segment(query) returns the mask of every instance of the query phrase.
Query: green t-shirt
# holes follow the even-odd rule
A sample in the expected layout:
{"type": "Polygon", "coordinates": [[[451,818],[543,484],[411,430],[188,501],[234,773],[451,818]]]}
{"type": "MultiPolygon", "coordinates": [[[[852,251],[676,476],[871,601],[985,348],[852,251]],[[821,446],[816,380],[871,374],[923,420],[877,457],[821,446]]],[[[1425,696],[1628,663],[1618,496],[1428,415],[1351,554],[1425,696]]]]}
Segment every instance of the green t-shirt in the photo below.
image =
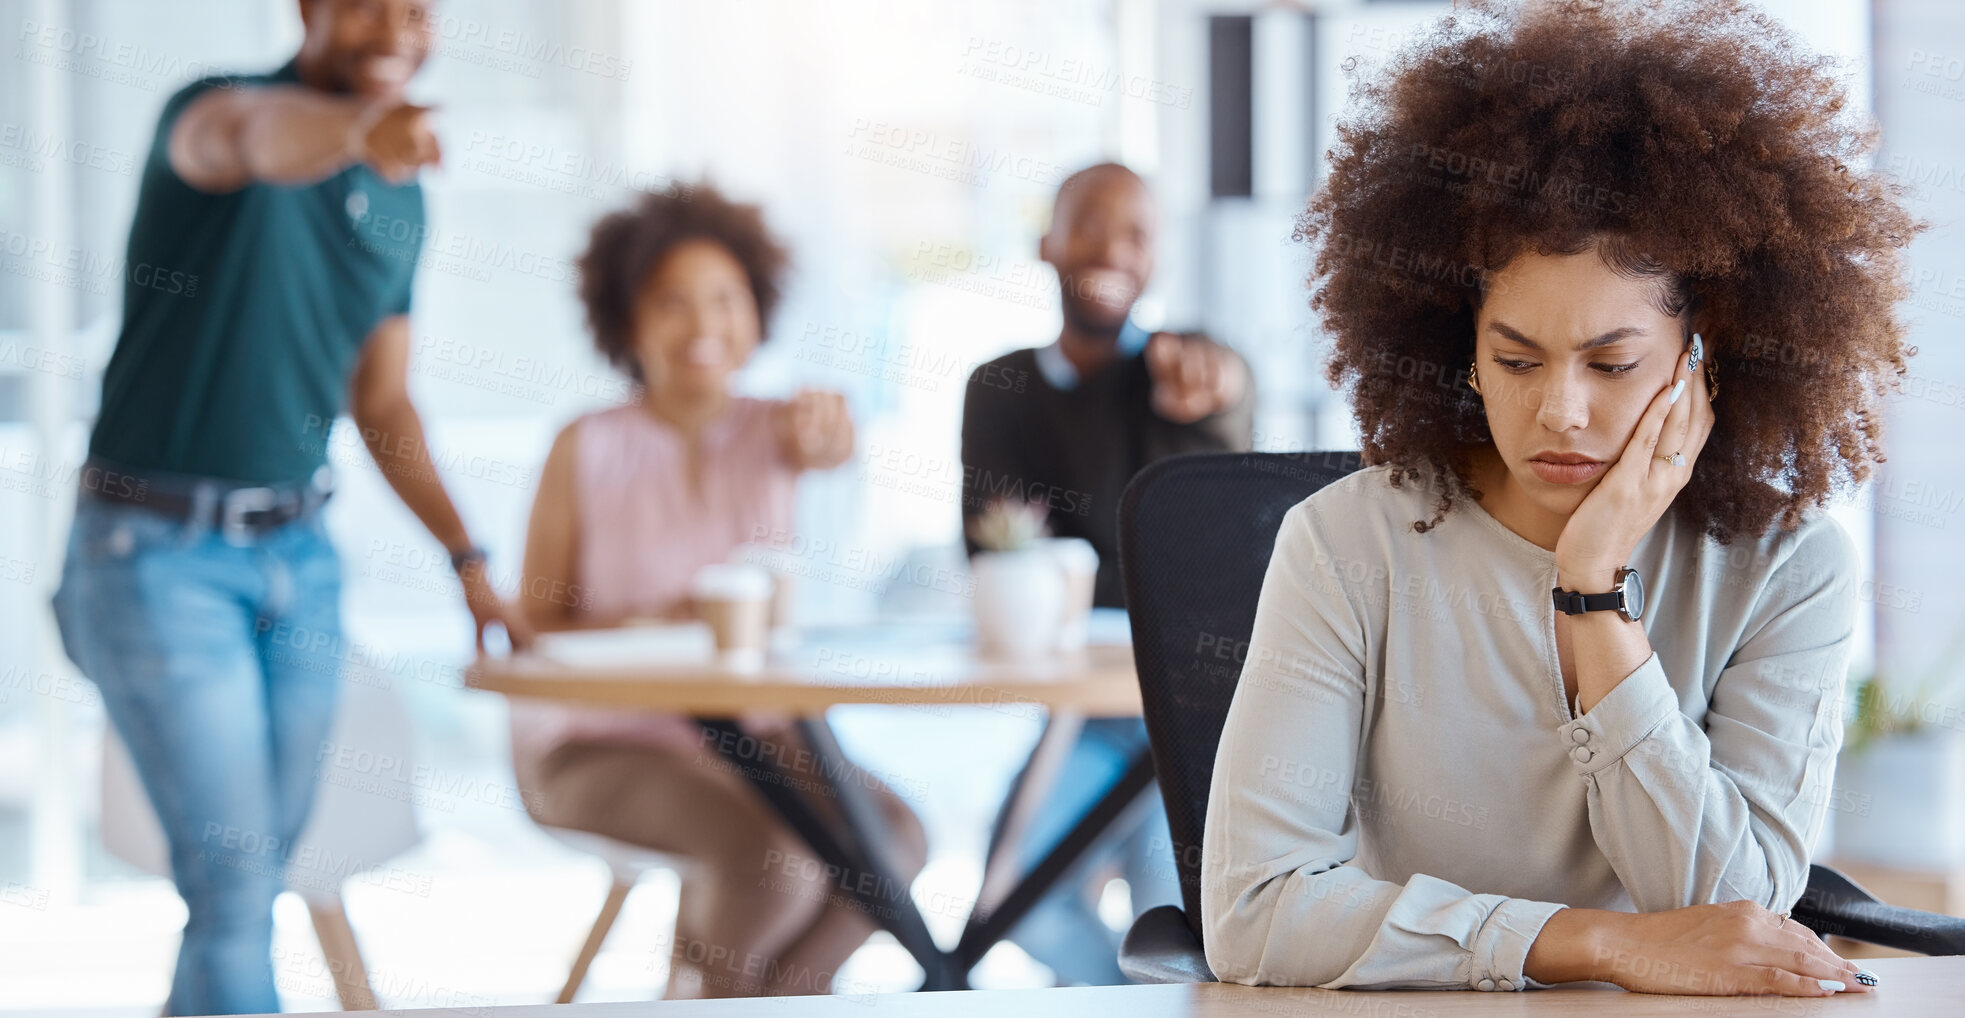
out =
{"type": "Polygon", "coordinates": [[[350,373],[364,341],[384,318],[408,312],[414,271],[427,229],[420,185],[393,186],[365,166],[355,165],[310,186],[254,184],[227,194],[202,194],[177,177],[168,159],[169,138],[175,119],[192,100],[212,88],[298,83],[292,62],[270,75],[207,78],[190,84],[166,103],[144,167],[128,248],[122,331],[104,375],[101,407],[89,453],[135,473],[150,470],[261,483],[305,481],[326,459],[329,428],[346,406],[350,373]]]}

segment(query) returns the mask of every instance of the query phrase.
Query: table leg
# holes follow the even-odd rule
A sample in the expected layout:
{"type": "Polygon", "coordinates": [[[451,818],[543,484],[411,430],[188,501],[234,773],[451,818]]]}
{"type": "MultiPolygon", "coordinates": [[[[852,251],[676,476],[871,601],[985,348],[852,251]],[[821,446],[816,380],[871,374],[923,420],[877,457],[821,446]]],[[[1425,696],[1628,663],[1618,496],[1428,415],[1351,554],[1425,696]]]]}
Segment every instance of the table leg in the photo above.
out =
{"type": "Polygon", "coordinates": [[[800,775],[800,782],[809,781],[839,802],[846,829],[838,830],[795,790],[774,779],[779,773],[769,766],[743,758],[735,749],[743,735],[733,721],[698,719],[699,726],[719,737],[710,740],[720,754],[752,783],[766,801],[827,865],[838,870],[837,888],[855,900],[876,923],[892,934],[925,971],[923,990],[967,989],[966,967],[957,968],[952,956],[937,945],[908,889],[887,863],[888,825],[870,791],[854,780],[833,781],[833,774],[845,774],[850,767],[824,719],[799,721],[798,726],[814,759],[814,775],[800,775]]]}
{"type": "Polygon", "coordinates": [[[1151,786],[1154,771],[1150,750],[1143,748],[1134,753],[1121,777],[1007,895],[1000,906],[991,910],[979,906],[970,918],[953,954],[955,963],[965,973],[1016,926],[1056,883],[1151,786]]]}
{"type": "Polygon", "coordinates": [[[1085,719],[1081,712],[1061,710],[1052,713],[1029,757],[1026,765],[1014,779],[986,849],[983,880],[976,897],[976,910],[993,911],[1023,868],[1020,847],[1031,821],[1070,755],[1083,729],[1085,719]]]}
{"type": "Polygon", "coordinates": [[[885,902],[880,916],[883,926],[897,938],[927,973],[923,989],[967,989],[966,970],[952,970],[951,956],[936,944],[912,896],[909,882],[900,879],[891,857],[893,830],[872,789],[851,774],[855,767],[844,755],[829,724],[822,718],[800,720],[796,724],[815,760],[821,785],[832,791],[850,830],[858,838],[863,872],[873,875],[875,886],[891,893],[879,895],[885,902]]]}

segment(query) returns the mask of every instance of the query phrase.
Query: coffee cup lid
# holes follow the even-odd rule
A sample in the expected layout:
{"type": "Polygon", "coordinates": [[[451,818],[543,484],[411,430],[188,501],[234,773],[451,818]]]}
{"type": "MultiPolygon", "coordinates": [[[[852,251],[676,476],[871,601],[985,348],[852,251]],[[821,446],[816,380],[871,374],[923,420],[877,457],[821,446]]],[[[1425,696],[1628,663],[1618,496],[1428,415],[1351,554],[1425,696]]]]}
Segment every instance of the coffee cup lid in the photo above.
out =
{"type": "Polygon", "coordinates": [[[740,563],[718,563],[702,567],[695,575],[692,585],[692,594],[698,598],[733,600],[767,599],[771,596],[773,581],[769,570],[759,565],[740,563]]]}

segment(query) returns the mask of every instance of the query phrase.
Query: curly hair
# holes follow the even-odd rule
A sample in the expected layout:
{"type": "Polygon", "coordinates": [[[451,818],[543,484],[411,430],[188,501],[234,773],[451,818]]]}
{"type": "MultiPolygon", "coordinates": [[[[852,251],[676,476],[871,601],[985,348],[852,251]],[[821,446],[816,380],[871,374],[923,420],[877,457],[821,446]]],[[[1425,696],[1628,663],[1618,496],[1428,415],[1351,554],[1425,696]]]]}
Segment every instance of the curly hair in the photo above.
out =
{"type": "Polygon", "coordinates": [[[760,207],[731,201],[711,184],[699,183],[668,193],[646,193],[633,207],[606,215],[593,226],[586,251],[578,258],[579,293],[596,346],[613,365],[639,382],[646,382],[635,352],[637,297],[664,258],[685,242],[704,239],[725,248],[744,268],[761,322],[768,322],[780,299],[790,255],[767,227],[760,207]]]}
{"type": "Polygon", "coordinates": [[[1657,280],[1660,310],[1697,313],[1721,382],[1714,429],[1676,506],[1716,541],[1794,527],[1844,485],[1860,484],[1882,460],[1880,401],[1906,372],[1904,330],[1893,306],[1905,296],[1901,250],[1924,225],[1904,210],[1904,188],[1883,174],[1851,169],[1878,141],[1874,125],[1849,114],[1833,58],[1806,54],[1788,31],[1748,3],[1671,0],[1644,6],[1576,1],[1512,5],[1472,0],[1393,56],[1383,75],[1352,73],[1351,111],[1338,128],[1329,177],[1298,218],[1295,237],[1315,246],[1311,300],[1334,344],[1325,375],[1352,402],[1367,464],[1390,463],[1395,486],[1429,471],[1439,492],[1432,519],[1412,525],[1424,534],[1452,509],[1456,491],[1478,497],[1469,454],[1491,440],[1481,399],[1466,385],[1480,303],[1495,274],[1519,253],[1570,254],[1595,248],[1616,272],[1657,280]]]}

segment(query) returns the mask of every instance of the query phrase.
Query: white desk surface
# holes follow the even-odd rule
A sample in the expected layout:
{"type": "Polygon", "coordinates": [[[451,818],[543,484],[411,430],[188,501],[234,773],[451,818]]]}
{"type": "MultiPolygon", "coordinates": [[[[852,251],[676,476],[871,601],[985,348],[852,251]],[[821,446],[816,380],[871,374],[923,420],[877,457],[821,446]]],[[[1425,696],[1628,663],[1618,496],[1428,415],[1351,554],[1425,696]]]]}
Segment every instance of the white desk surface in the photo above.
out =
{"type": "Polygon", "coordinates": [[[1965,957],[1876,959],[1865,963],[1881,980],[1874,992],[1817,998],[1661,996],[1582,988],[1503,993],[1410,991],[1370,992],[1245,987],[1221,984],[1106,987],[695,1001],[546,1005],[352,1013],[425,1018],[681,1018],[1017,1018],[1322,1018],[1327,1015],[1355,1018],[1485,1018],[1489,1016],[1587,1016],[1591,1018],[1702,1018],[1865,1015],[1874,1018],[1952,1018],[1965,1014],[1965,957]]]}

